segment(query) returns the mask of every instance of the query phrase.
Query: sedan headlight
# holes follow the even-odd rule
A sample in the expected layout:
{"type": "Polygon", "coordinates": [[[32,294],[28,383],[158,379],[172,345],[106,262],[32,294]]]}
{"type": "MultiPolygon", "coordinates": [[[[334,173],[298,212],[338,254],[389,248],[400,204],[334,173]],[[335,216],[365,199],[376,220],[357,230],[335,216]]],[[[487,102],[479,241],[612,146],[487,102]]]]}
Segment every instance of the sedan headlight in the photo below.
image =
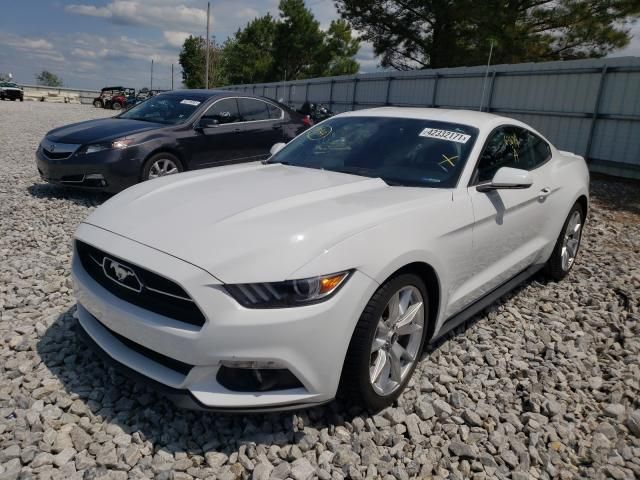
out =
{"type": "Polygon", "coordinates": [[[99,143],[86,145],[79,150],[78,154],[87,154],[96,153],[104,150],[115,149],[124,149],[131,145],[133,141],[130,139],[120,139],[110,142],[99,143]]]}
{"type": "Polygon", "coordinates": [[[227,291],[243,306],[249,308],[286,308],[311,304],[326,300],[338,291],[350,276],[351,270],[328,275],[302,279],[278,282],[225,285],[227,291]]]}

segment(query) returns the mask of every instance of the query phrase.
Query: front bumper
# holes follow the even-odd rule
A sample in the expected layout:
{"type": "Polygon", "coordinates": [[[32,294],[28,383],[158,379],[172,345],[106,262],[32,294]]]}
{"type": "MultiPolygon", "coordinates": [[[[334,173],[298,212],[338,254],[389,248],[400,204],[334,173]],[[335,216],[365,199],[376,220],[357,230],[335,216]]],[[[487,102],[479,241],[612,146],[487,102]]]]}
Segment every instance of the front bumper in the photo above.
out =
{"type": "Polygon", "coordinates": [[[115,193],[125,189],[135,184],[140,180],[143,162],[144,158],[135,145],[126,149],[120,150],[113,149],[86,155],[80,155],[73,153],[70,157],[63,159],[50,159],[39,146],[36,152],[36,160],[38,171],[42,179],[50,183],[85,189],[115,193]],[[101,176],[103,181],[97,180],[94,176],[101,176]]]}
{"type": "Polygon", "coordinates": [[[78,303],[78,318],[80,327],[103,352],[120,364],[169,390],[169,397],[181,406],[218,410],[257,411],[289,409],[313,406],[330,401],[335,397],[345,356],[355,324],[377,284],[363,274],[356,271],[340,291],[328,301],[299,308],[257,310],[243,308],[228,294],[219,281],[208,273],[188,263],[120,236],[83,223],[75,234],[78,239],[107,251],[112,255],[172,280],[184,288],[205,315],[206,321],[202,327],[181,322],[130,304],[111,294],[88,275],[75,254],[71,271],[78,303]],[[282,390],[256,391],[231,391],[218,382],[217,374],[222,362],[274,362],[290,371],[301,383],[301,387],[282,390]],[[122,341],[118,337],[162,356],[189,365],[189,370],[180,372],[122,341]]]}

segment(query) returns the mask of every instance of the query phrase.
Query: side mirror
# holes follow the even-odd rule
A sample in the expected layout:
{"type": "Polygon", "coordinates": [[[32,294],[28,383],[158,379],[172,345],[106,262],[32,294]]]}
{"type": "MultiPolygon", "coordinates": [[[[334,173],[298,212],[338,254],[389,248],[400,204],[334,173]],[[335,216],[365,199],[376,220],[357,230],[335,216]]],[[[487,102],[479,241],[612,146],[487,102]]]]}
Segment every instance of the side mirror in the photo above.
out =
{"type": "Polygon", "coordinates": [[[214,128],[219,126],[219,122],[217,119],[207,118],[204,117],[200,119],[196,125],[197,128],[202,129],[210,128],[214,128]]]}
{"type": "Polygon", "coordinates": [[[287,145],[284,143],[280,142],[273,145],[270,150],[270,155],[272,156],[274,155],[284,148],[287,145]]]}
{"type": "Polygon", "coordinates": [[[530,172],[525,170],[507,167],[501,167],[495,174],[492,180],[489,182],[477,185],[477,191],[484,192],[502,189],[523,189],[528,188],[534,183],[530,172]]]}

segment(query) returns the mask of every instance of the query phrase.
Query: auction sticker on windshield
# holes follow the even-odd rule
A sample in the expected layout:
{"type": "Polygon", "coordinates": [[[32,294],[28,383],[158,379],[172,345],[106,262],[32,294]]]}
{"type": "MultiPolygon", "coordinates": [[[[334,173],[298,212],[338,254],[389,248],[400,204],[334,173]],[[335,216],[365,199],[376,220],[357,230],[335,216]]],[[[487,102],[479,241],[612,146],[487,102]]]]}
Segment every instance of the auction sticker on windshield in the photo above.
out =
{"type": "Polygon", "coordinates": [[[426,128],[420,132],[419,136],[424,137],[433,138],[452,141],[465,144],[472,137],[469,135],[457,132],[432,128],[426,128]]]}
{"type": "Polygon", "coordinates": [[[306,135],[309,140],[318,140],[326,137],[332,133],[332,127],[328,125],[322,125],[309,131],[308,131],[306,135]]]}
{"type": "Polygon", "coordinates": [[[202,102],[193,100],[186,99],[184,99],[179,103],[183,104],[195,106],[197,106],[202,102]]]}

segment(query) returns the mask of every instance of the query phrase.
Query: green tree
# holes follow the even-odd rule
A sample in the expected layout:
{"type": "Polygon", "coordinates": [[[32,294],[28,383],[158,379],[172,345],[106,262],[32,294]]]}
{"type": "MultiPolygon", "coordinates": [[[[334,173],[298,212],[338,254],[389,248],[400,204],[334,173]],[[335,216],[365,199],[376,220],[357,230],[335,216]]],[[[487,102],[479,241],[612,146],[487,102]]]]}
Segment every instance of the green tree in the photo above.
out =
{"type": "Polygon", "coordinates": [[[285,78],[305,78],[313,67],[318,53],[323,44],[323,35],[316,20],[310,10],[305,7],[304,0],[281,0],[279,6],[281,18],[276,27],[276,35],[273,47],[273,73],[272,78],[276,80],[285,78]]]}
{"type": "Polygon", "coordinates": [[[253,83],[270,81],[273,67],[273,58],[272,54],[276,31],[276,22],[268,13],[266,16],[257,18],[247,24],[244,29],[237,31],[234,36],[226,41],[223,47],[223,56],[224,68],[228,75],[228,81],[233,84],[240,83],[253,83]]]}
{"type": "Polygon", "coordinates": [[[628,24],[640,11],[640,2],[636,0],[487,0],[479,3],[468,0],[391,0],[373,3],[366,0],[336,0],[339,13],[362,33],[362,38],[373,43],[375,53],[381,56],[381,65],[398,69],[432,68],[480,64],[486,62],[490,39],[495,39],[494,58],[495,63],[505,63],[598,57],[624,46],[629,42],[628,24]]]}
{"type": "Polygon", "coordinates": [[[343,75],[357,73],[360,65],[353,58],[359,50],[359,40],[352,35],[350,25],[344,20],[333,21],[327,31],[323,32],[311,12],[306,9],[302,0],[280,0],[280,19],[274,19],[270,14],[255,19],[236,32],[234,36],[226,41],[223,47],[223,68],[229,82],[235,84],[280,81],[284,79],[298,79],[326,75],[343,75]]]}
{"type": "MultiPolygon", "coordinates": [[[[183,83],[188,88],[205,88],[206,52],[206,41],[204,37],[191,35],[185,39],[179,55],[179,62],[182,68],[183,83]]],[[[223,85],[227,83],[222,58],[222,48],[212,39],[209,48],[209,88],[223,85]]]]}
{"type": "Polygon", "coordinates": [[[37,84],[40,85],[54,87],[59,87],[63,85],[62,79],[55,74],[44,69],[41,73],[36,75],[37,84]]]}
{"type": "Polygon", "coordinates": [[[344,20],[340,19],[332,21],[328,30],[324,36],[324,40],[322,45],[319,49],[315,64],[311,72],[312,76],[333,76],[354,74],[358,72],[359,68],[358,62],[353,58],[358,52],[360,45],[359,39],[352,37],[351,26],[344,20]]]}

